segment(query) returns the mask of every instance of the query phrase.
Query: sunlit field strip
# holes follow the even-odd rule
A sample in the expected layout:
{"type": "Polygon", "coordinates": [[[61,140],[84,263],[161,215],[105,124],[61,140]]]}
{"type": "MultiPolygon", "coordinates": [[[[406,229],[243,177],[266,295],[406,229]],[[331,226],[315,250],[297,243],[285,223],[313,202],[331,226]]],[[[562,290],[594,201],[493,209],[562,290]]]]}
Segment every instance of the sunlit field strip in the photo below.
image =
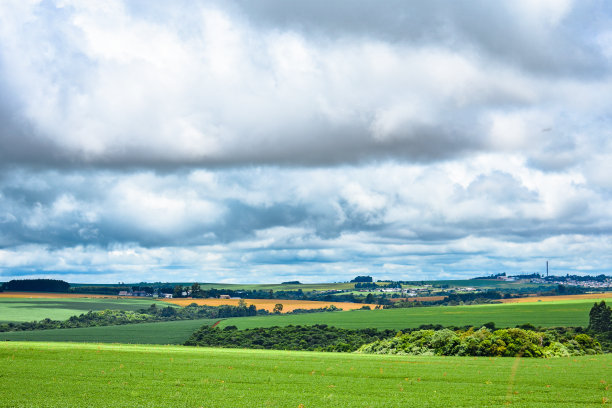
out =
{"type": "Polygon", "coordinates": [[[543,327],[580,326],[584,327],[588,326],[589,312],[595,300],[583,299],[552,302],[545,302],[459,306],[413,307],[413,308],[374,310],[360,310],[343,312],[245,317],[228,319],[221,322],[220,327],[234,325],[241,329],[259,327],[323,324],[346,328],[365,328],[394,329],[415,328],[425,324],[439,324],[445,326],[461,326],[470,325],[477,326],[493,321],[497,327],[515,327],[516,325],[528,323],[543,327]]]}

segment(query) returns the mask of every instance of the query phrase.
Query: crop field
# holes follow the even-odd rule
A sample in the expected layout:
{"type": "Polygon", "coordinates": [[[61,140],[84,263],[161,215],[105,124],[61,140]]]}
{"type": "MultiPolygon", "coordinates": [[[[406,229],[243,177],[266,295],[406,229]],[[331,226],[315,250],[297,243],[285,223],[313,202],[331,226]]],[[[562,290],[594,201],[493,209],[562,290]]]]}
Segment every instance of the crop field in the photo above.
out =
{"type": "Polygon", "coordinates": [[[48,292],[0,292],[0,298],[48,298],[52,299],[59,298],[106,298],[117,299],[134,298],[138,299],[138,297],[131,297],[111,295],[87,294],[66,293],[48,292]]]}
{"type": "Polygon", "coordinates": [[[94,311],[107,309],[128,310],[133,311],[148,307],[153,303],[158,301],[152,299],[98,298],[16,298],[11,298],[5,297],[0,299],[0,322],[21,322],[37,320],[48,318],[55,320],[63,320],[67,319],[71,316],[85,313],[90,310],[94,311]]]}
{"type": "MultiPolygon", "coordinates": [[[[377,304],[369,304],[342,302],[310,301],[302,300],[266,299],[243,299],[249,305],[254,304],[259,309],[263,309],[272,312],[276,304],[282,304],[284,313],[292,311],[296,309],[314,309],[327,307],[333,305],[344,310],[353,310],[362,308],[364,306],[369,306],[374,309],[377,304]]],[[[237,306],[240,300],[238,299],[220,299],[216,298],[198,299],[180,299],[164,299],[164,302],[170,303],[182,306],[186,306],[193,303],[200,305],[216,306],[225,305],[230,305],[237,306]]]]}
{"type": "MultiPolygon", "coordinates": [[[[206,290],[215,288],[216,289],[246,290],[285,291],[296,290],[300,289],[305,292],[314,291],[341,290],[354,289],[354,283],[342,282],[340,283],[318,283],[306,284],[308,283],[300,284],[240,284],[218,283],[200,283],[201,289],[206,290]]],[[[188,286],[192,284],[191,283],[184,285],[188,286]]]]}
{"type": "Polygon", "coordinates": [[[548,327],[567,326],[587,326],[589,312],[595,300],[569,300],[567,301],[459,306],[421,307],[400,309],[366,310],[289,315],[260,316],[228,319],[221,322],[219,326],[235,325],[240,329],[259,327],[324,324],[345,328],[362,328],[395,329],[414,328],[424,324],[439,324],[447,326],[481,325],[488,322],[494,322],[497,327],[514,327],[519,324],[530,323],[536,326],[548,327]]]}
{"type": "Polygon", "coordinates": [[[152,344],[182,344],[189,338],[192,333],[203,325],[213,325],[217,320],[204,319],[192,320],[132,324],[125,325],[62,329],[10,332],[0,333],[0,341],[35,341],[58,342],[84,342],[107,343],[152,344]]]}
{"type": "Polygon", "coordinates": [[[612,369],[612,355],[607,355],[543,360],[535,359],[436,357],[409,357],[353,354],[198,348],[171,346],[155,346],[2,342],[0,346],[0,407],[96,406],[130,407],[208,407],[223,406],[248,407],[496,407],[509,405],[519,407],[605,407],[612,397],[610,386],[612,369]]]}

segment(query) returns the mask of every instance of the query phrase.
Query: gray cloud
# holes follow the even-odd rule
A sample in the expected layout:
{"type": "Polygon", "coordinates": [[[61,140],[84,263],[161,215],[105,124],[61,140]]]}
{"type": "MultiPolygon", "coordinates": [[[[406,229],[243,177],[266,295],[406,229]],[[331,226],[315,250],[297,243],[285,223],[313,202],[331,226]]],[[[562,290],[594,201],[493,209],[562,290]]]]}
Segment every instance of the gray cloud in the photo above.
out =
{"type": "Polygon", "coordinates": [[[349,4],[314,1],[298,4],[292,4],[278,0],[265,0],[260,2],[238,1],[239,7],[250,21],[269,27],[300,31],[325,38],[343,36],[355,36],[363,38],[374,38],[394,43],[420,44],[462,49],[474,48],[491,58],[535,72],[559,75],[585,76],[602,75],[608,71],[609,64],[591,42],[590,33],[584,33],[584,21],[595,22],[591,29],[601,29],[608,20],[600,16],[610,16],[610,6],[604,3],[592,2],[511,2],[493,3],[485,1],[430,1],[426,3],[410,3],[398,0],[387,2],[383,5],[372,0],[353,1],[349,4]]]}
{"type": "MultiPolygon", "coordinates": [[[[606,109],[600,95],[609,85],[610,62],[605,47],[593,39],[605,32],[609,14],[605,4],[581,2],[515,2],[501,3],[475,2],[411,4],[397,1],[383,7],[371,1],[329,4],[318,1],[292,5],[272,0],[259,2],[189,2],[179,6],[117,1],[104,8],[77,3],[4,6],[0,53],[0,116],[6,124],[0,137],[2,164],[64,168],[88,166],[107,168],[166,168],[256,165],[330,165],[394,159],[425,163],[503,149],[491,127],[499,111],[514,111],[517,118],[539,130],[561,120],[574,128],[591,121],[606,109]],[[567,117],[576,89],[584,94],[586,117],[567,117]],[[584,21],[600,16],[587,30],[584,21]]],[[[527,141],[511,148],[523,152],[539,147],[527,141]]],[[[558,168],[563,160],[548,164],[535,158],[533,164],[558,168]]]]}

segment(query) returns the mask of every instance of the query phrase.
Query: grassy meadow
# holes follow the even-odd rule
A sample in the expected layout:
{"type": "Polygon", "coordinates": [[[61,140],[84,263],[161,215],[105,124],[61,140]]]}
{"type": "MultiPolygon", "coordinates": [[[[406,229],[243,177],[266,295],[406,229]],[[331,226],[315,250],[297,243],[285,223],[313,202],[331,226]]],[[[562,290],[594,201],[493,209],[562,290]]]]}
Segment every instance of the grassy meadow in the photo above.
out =
{"type": "Polygon", "coordinates": [[[259,327],[323,324],[346,328],[364,328],[393,329],[414,328],[424,324],[439,324],[447,326],[481,325],[488,322],[494,322],[497,327],[513,327],[519,324],[530,323],[536,326],[548,327],[567,326],[587,326],[589,313],[595,299],[571,300],[553,302],[546,302],[455,306],[419,307],[402,309],[366,310],[290,315],[261,316],[226,319],[220,323],[220,327],[234,325],[241,329],[259,327]]]}
{"type": "Polygon", "coordinates": [[[146,323],[124,325],[63,329],[25,331],[0,333],[0,341],[35,341],[58,342],[82,342],[105,343],[150,344],[183,344],[193,332],[202,326],[213,324],[218,320],[204,319],[192,320],[146,323]]]}
{"type": "Polygon", "coordinates": [[[551,359],[428,357],[408,357],[352,354],[197,348],[170,346],[152,346],[2,342],[0,346],[0,407],[112,406],[117,407],[216,407],[220,406],[255,407],[496,407],[509,405],[519,407],[599,407],[611,400],[612,355],[551,359]]]}

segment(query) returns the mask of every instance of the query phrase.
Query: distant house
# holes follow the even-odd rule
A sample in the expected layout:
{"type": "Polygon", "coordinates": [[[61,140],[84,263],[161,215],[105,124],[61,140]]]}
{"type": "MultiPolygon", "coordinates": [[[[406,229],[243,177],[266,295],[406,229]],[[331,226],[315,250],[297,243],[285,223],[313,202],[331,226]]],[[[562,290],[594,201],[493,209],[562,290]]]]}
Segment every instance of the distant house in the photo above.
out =
{"type": "Polygon", "coordinates": [[[169,293],[164,293],[162,294],[164,298],[168,299],[172,299],[173,297],[173,295],[169,293]]]}
{"type": "Polygon", "coordinates": [[[220,295],[219,298],[222,299],[230,299],[230,295],[220,295]]]}
{"type": "Polygon", "coordinates": [[[120,290],[118,295],[121,296],[127,296],[129,295],[128,291],[124,290],[121,291],[120,290]]]}
{"type": "Polygon", "coordinates": [[[148,294],[144,291],[133,291],[132,295],[135,296],[142,297],[146,297],[147,295],[148,294]]]}

